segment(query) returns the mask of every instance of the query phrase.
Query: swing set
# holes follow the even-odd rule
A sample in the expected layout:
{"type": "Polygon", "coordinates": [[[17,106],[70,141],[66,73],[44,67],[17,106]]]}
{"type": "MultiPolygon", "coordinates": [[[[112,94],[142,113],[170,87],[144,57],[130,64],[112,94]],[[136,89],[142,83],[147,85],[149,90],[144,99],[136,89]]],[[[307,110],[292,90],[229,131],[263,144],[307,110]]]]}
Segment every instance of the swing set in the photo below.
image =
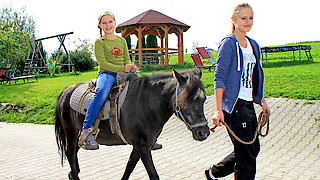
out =
{"type": "Polygon", "coordinates": [[[15,71],[11,69],[10,64],[10,66],[6,65],[2,67],[2,64],[0,67],[0,84],[12,83],[10,82],[14,80],[16,84],[18,80],[23,80],[25,84],[26,79],[29,83],[29,79],[34,78],[35,78],[37,82],[37,73],[46,73],[50,75],[49,68],[49,66],[54,68],[53,69],[52,75],[54,75],[56,70],[57,65],[58,66],[64,66],[62,65],[68,66],[68,70],[69,74],[72,70],[75,72],[74,64],[71,61],[69,53],[66,48],[64,44],[65,39],[67,35],[73,34],[73,32],[68,32],[70,33],[66,33],[47,37],[34,40],[34,42],[29,41],[30,45],[27,58],[25,64],[22,75],[23,76],[15,77],[15,71]],[[43,50],[41,41],[47,39],[53,38],[57,37],[60,43],[57,54],[55,58],[55,62],[49,64],[46,59],[44,55],[42,50],[43,50]],[[58,61],[61,50],[62,51],[62,47],[63,48],[68,58],[68,63],[66,64],[59,64],[58,61]]]}
{"type": "Polygon", "coordinates": [[[51,63],[49,64],[51,65],[53,64],[53,70],[52,75],[54,75],[56,70],[56,67],[59,65],[63,66],[64,65],[68,66],[68,70],[69,74],[73,69],[75,72],[74,68],[74,64],[71,62],[69,53],[66,48],[64,44],[65,39],[67,35],[73,34],[73,32],[68,32],[70,33],[66,33],[37,39],[33,42],[30,41],[30,45],[28,54],[27,59],[25,63],[23,74],[25,75],[29,75],[32,73],[37,73],[35,72],[42,73],[46,73],[50,74],[49,69],[49,65],[46,60],[43,54],[42,49],[42,45],[41,41],[44,40],[52,38],[56,38],[58,39],[60,43],[57,54],[55,58],[55,63],[51,63]],[[66,64],[59,64],[58,61],[62,48],[63,48],[68,58],[68,63],[66,64]],[[41,64],[40,68],[37,64],[41,64]]]}

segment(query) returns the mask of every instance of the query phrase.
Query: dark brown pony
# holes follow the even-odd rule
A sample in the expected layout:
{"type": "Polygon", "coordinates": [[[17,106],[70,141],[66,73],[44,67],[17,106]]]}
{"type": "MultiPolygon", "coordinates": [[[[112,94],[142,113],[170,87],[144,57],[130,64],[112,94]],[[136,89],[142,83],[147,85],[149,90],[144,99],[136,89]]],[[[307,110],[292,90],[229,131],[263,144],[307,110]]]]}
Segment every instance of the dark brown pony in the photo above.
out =
{"type": "MultiPolygon", "coordinates": [[[[151,154],[151,148],[160,134],[165,124],[174,113],[184,122],[192,133],[195,140],[201,141],[206,139],[209,134],[209,129],[207,125],[207,121],[204,115],[203,106],[206,99],[203,85],[201,81],[201,71],[193,69],[179,73],[173,70],[173,73],[164,74],[160,73],[142,77],[130,76],[126,79],[130,82],[127,95],[120,112],[120,127],[127,143],[133,146],[133,148],[122,179],[129,179],[130,174],[132,173],[138,161],[141,159],[145,167],[150,179],[159,179],[158,175],[153,162],[151,154]]],[[[79,179],[78,175],[80,171],[77,154],[79,149],[78,144],[78,139],[85,116],[81,115],[76,115],[75,111],[71,109],[69,101],[72,93],[81,83],[78,83],[67,88],[60,94],[56,108],[55,117],[55,131],[58,148],[61,152],[61,161],[63,164],[64,155],[67,157],[71,170],[69,174],[69,179],[79,179]]],[[[109,121],[101,121],[99,125],[100,132],[96,140],[101,145],[125,145],[117,133],[113,134],[110,129],[109,121]]]]}

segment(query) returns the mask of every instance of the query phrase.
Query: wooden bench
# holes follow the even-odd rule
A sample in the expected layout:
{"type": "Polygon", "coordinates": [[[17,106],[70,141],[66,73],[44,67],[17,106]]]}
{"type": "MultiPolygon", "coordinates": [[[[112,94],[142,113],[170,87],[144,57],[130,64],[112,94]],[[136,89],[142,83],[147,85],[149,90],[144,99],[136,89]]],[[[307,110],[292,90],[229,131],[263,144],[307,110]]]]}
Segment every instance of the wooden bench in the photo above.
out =
{"type": "Polygon", "coordinates": [[[9,83],[10,85],[11,81],[15,81],[16,84],[18,80],[22,79],[24,82],[24,84],[26,79],[28,83],[30,78],[35,78],[36,80],[36,82],[37,80],[38,82],[37,77],[36,75],[26,75],[28,76],[23,76],[10,78],[9,83]]]}
{"type": "Polygon", "coordinates": [[[294,53],[295,51],[299,51],[299,58],[301,62],[301,50],[304,50],[306,54],[307,58],[312,60],[311,51],[311,45],[298,45],[294,46],[287,46],[269,47],[265,47],[261,48],[262,60],[264,59],[263,54],[264,52],[265,54],[265,59],[267,64],[267,53],[283,52],[292,51],[294,59],[295,59],[295,55],[294,53]]]}

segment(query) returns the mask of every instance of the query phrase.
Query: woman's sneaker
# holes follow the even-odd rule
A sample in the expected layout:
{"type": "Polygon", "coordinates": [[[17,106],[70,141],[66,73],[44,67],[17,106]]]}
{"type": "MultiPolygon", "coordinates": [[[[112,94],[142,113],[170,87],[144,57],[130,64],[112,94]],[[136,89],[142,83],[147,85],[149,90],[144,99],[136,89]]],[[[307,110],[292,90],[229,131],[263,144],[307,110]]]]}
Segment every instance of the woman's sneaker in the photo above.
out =
{"type": "Polygon", "coordinates": [[[79,146],[80,147],[87,150],[94,150],[99,149],[99,145],[95,140],[94,136],[91,134],[89,133],[91,133],[91,129],[90,128],[88,129],[83,129],[79,138],[78,144],[79,146]]]}
{"type": "Polygon", "coordinates": [[[206,168],[205,173],[207,180],[219,180],[212,175],[212,171],[211,167],[207,169],[206,168]]]}
{"type": "Polygon", "coordinates": [[[152,147],[151,150],[155,150],[162,149],[162,145],[157,143],[156,141],[155,143],[152,147]]]}

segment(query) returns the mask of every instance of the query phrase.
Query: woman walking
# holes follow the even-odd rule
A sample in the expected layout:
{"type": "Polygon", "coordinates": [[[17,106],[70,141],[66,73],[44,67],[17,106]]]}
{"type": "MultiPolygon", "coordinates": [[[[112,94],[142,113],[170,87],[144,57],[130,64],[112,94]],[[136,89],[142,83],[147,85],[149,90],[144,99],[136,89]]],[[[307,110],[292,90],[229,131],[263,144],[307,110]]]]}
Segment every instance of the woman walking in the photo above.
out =
{"type": "MultiPolygon", "coordinates": [[[[219,46],[217,58],[217,67],[214,75],[215,91],[216,111],[213,120],[213,124],[221,127],[221,122],[225,122],[239,138],[245,141],[251,141],[255,135],[257,124],[257,119],[253,103],[261,105],[264,113],[271,113],[263,95],[264,75],[260,60],[260,49],[257,42],[245,35],[250,31],[253,24],[253,11],[251,5],[244,3],[236,6],[231,17],[232,23],[232,34],[226,36],[221,42],[219,46]]],[[[256,170],[256,158],[260,150],[260,145],[258,137],[252,144],[243,144],[239,142],[229,133],[231,139],[235,150],[220,162],[205,170],[206,177],[210,180],[226,176],[234,172],[235,180],[251,180],[255,178],[256,170]]]]}

